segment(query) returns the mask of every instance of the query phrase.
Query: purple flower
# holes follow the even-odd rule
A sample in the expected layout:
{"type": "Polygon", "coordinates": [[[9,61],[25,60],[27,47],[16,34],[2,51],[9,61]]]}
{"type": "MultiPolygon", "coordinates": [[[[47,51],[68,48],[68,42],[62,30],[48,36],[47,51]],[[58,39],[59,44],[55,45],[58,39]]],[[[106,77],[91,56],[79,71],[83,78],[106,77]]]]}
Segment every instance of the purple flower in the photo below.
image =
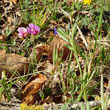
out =
{"type": "Polygon", "coordinates": [[[57,30],[58,29],[54,28],[54,34],[57,35],[57,30]]]}
{"type": "MultiPolygon", "coordinates": [[[[54,34],[57,35],[58,33],[57,32],[57,28],[54,28],[54,34]]],[[[65,29],[63,27],[62,29],[65,31],[65,29]]]]}
{"type": "Polygon", "coordinates": [[[23,27],[19,27],[17,31],[19,32],[18,35],[19,38],[26,37],[27,35],[27,29],[23,27]]]}
{"type": "Polygon", "coordinates": [[[40,28],[34,24],[29,24],[29,28],[28,26],[27,29],[28,33],[29,33],[33,35],[37,35],[40,30],[40,28]]]}

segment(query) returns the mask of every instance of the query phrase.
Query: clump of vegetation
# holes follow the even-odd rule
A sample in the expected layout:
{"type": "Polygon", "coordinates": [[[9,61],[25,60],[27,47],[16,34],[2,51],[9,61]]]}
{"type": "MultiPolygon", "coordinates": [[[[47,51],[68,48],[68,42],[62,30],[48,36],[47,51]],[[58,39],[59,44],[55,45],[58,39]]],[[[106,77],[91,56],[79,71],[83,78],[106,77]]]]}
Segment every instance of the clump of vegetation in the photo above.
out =
{"type": "Polygon", "coordinates": [[[109,77],[110,61],[110,50],[109,46],[110,36],[110,4],[109,0],[48,0],[18,0],[20,1],[13,0],[5,1],[1,2],[0,11],[0,29],[0,70],[1,73],[0,78],[0,97],[2,102],[3,97],[5,97],[5,100],[11,101],[15,95],[20,101],[20,106],[21,110],[33,109],[38,110],[45,110],[45,106],[36,106],[33,104],[39,105],[48,104],[46,105],[54,103],[56,105],[61,103],[65,104],[59,109],[63,110],[68,109],[70,103],[74,109],[79,110],[93,110],[102,110],[109,109],[110,105],[109,93],[110,85],[109,77]],[[13,88],[15,88],[15,92],[11,93],[13,88]]]}

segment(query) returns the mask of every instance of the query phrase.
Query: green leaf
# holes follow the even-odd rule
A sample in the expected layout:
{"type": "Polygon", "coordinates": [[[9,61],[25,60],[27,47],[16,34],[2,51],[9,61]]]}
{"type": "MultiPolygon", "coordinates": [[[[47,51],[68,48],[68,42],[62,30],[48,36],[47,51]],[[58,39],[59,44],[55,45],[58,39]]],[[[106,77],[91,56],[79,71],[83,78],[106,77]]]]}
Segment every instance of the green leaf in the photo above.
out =
{"type": "Polygon", "coordinates": [[[29,12],[28,13],[27,11],[23,13],[24,21],[27,23],[29,20],[30,15],[29,12]]]}
{"type": "Polygon", "coordinates": [[[100,12],[99,20],[98,23],[98,27],[96,39],[98,39],[99,33],[101,28],[102,22],[103,11],[103,7],[100,12]]]}
{"type": "Polygon", "coordinates": [[[41,20],[40,25],[40,26],[44,25],[45,22],[47,17],[48,17],[47,10],[46,10],[41,20]]]}
{"type": "Polygon", "coordinates": [[[75,8],[78,10],[80,10],[82,8],[82,4],[78,2],[75,4],[75,8]]]}
{"type": "Polygon", "coordinates": [[[4,86],[0,87],[0,100],[1,98],[1,97],[4,91],[4,87],[2,87],[4,86]]]}
{"type": "Polygon", "coordinates": [[[107,4],[103,6],[104,11],[108,11],[106,12],[110,11],[110,4],[107,4]]]}
{"type": "Polygon", "coordinates": [[[101,5],[104,4],[104,0],[97,0],[95,1],[96,5],[100,5],[101,3],[101,5]]]}
{"type": "Polygon", "coordinates": [[[68,38],[69,35],[61,28],[58,28],[57,31],[58,35],[64,40],[69,43],[70,43],[69,39],[68,38]]]}
{"type": "Polygon", "coordinates": [[[85,16],[86,17],[82,18],[82,25],[86,26],[90,24],[90,20],[91,21],[89,17],[85,16]]]}

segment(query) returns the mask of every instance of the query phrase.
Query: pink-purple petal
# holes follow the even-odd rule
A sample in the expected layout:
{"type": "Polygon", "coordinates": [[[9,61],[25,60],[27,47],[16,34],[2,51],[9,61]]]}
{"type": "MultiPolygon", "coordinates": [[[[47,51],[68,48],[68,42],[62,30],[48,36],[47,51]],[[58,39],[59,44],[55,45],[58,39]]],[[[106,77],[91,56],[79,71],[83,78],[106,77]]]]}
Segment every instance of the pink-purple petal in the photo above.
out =
{"type": "Polygon", "coordinates": [[[27,35],[27,29],[23,27],[19,27],[17,31],[19,32],[18,35],[19,38],[24,37],[28,36],[27,35]]]}
{"type": "Polygon", "coordinates": [[[30,29],[31,28],[34,28],[36,26],[33,24],[29,24],[30,29]]]}
{"type": "Polygon", "coordinates": [[[37,35],[40,30],[40,28],[34,24],[31,23],[30,25],[29,23],[29,27],[27,29],[28,33],[35,35],[37,35]]]}
{"type": "Polygon", "coordinates": [[[40,29],[37,25],[35,28],[39,33],[40,29]]]}
{"type": "Polygon", "coordinates": [[[23,34],[22,33],[18,33],[18,36],[23,36],[23,34]]]}

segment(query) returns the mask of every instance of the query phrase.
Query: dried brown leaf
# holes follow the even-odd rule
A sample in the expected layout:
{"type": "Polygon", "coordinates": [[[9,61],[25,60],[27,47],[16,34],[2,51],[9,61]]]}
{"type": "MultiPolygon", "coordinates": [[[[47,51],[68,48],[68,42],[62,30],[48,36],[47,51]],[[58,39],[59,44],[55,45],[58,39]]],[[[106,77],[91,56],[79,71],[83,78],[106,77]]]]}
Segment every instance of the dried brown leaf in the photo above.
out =
{"type": "Polygon", "coordinates": [[[36,57],[38,63],[39,61],[41,57],[41,56],[46,55],[47,57],[50,50],[50,46],[45,44],[41,44],[37,45],[37,46],[33,48],[33,50],[30,56],[31,59],[35,59],[35,55],[36,53],[36,57]]]}
{"type": "Polygon", "coordinates": [[[8,17],[7,18],[8,23],[10,23],[10,25],[13,20],[13,17],[11,15],[8,17]]]}
{"type": "Polygon", "coordinates": [[[0,40],[2,41],[6,41],[4,40],[8,37],[5,35],[0,35],[0,40]]]}
{"type": "Polygon", "coordinates": [[[68,43],[62,39],[56,36],[55,36],[50,45],[49,58],[50,62],[53,62],[53,49],[55,48],[59,49],[58,50],[59,55],[62,51],[63,53],[62,59],[66,59],[70,53],[70,50],[68,48],[67,49],[65,45],[69,44],[68,43]]]}
{"type": "Polygon", "coordinates": [[[6,50],[4,49],[5,50],[0,50],[0,55],[6,54],[6,50]]]}
{"type": "Polygon", "coordinates": [[[38,69],[38,71],[45,71],[50,74],[51,73],[53,68],[54,68],[53,64],[52,64],[47,60],[45,61],[40,63],[38,69]]]}
{"type": "MultiPolygon", "coordinates": [[[[28,62],[27,64],[28,60],[28,59],[19,55],[13,53],[11,54],[5,54],[5,53],[4,49],[0,54],[0,72],[2,72],[4,69],[6,72],[6,74],[9,79],[12,75],[13,70],[15,72],[16,71],[21,75],[23,75],[25,71],[25,75],[28,69],[28,62]]],[[[0,75],[1,78],[1,73],[0,75]]]]}
{"type": "Polygon", "coordinates": [[[42,86],[45,81],[47,80],[47,77],[46,76],[41,74],[37,74],[36,76],[32,76],[30,80],[24,85],[23,86],[22,88],[23,92],[22,91],[23,94],[22,99],[23,103],[29,104],[33,104],[37,99],[35,97],[39,94],[37,94],[39,90],[42,86]]]}
{"type": "Polygon", "coordinates": [[[15,3],[13,4],[17,4],[18,0],[9,0],[9,1],[15,3]]]}
{"type": "Polygon", "coordinates": [[[34,48],[32,53],[31,54],[30,58],[34,59],[35,57],[34,58],[35,55],[33,54],[36,54],[37,58],[36,58],[38,62],[40,60],[41,56],[45,55],[46,57],[47,55],[49,60],[52,64],[53,60],[53,51],[55,47],[56,49],[57,47],[59,56],[61,52],[63,52],[62,59],[66,59],[70,53],[70,50],[68,48],[67,49],[65,45],[69,43],[66,42],[62,39],[56,36],[55,36],[51,43],[49,44],[51,45],[44,44],[40,44],[38,45],[34,48]]]}

